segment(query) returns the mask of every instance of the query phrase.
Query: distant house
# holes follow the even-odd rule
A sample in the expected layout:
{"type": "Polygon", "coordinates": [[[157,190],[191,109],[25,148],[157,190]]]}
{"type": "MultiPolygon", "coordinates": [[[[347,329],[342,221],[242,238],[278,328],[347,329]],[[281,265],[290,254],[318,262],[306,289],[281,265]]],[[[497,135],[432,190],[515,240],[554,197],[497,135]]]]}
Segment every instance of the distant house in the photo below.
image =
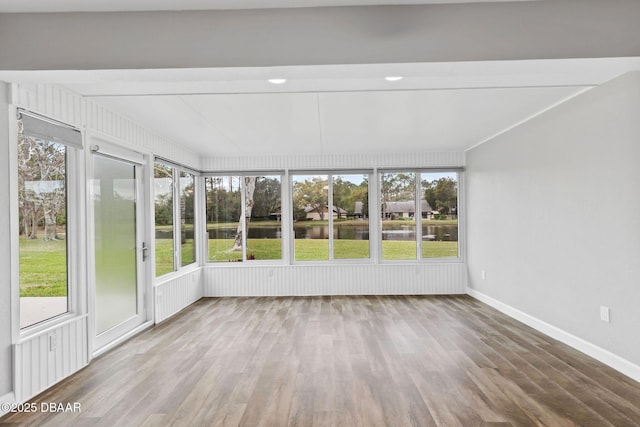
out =
{"type": "Polygon", "coordinates": [[[361,201],[356,201],[355,204],[354,212],[353,217],[356,218],[362,218],[364,217],[364,213],[363,211],[364,207],[364,203],[361,201]]]}
{"type": "MultiPolygon", "coordinates": [[[[305,208],[306,218],[308,220],[318,220],[322,219],[327,220],[329,219],[328,212],[328,206],[325,205],[320,208],[316,208],[309,205],[305,208]],[[320,212],[322,212],[322,216],[321,218],[320,212]]],[[[338,216],[346,218],[347,214],[346,210],[341,208],[334,205],[332,210],[333,214],[333,219],[339,218],[338,216]]]]}
{"type": "MultiPolygon", "coordinates": [[[[411,200],[412,201],[392,202],[386,202],[383,211],[383,219],[402,218],[413,218],[415,215],[415,201],[411,200]]],[[[429,218],[433,213],[432,208],[426,200],[421,200],[421,218],[429,218]]]]}

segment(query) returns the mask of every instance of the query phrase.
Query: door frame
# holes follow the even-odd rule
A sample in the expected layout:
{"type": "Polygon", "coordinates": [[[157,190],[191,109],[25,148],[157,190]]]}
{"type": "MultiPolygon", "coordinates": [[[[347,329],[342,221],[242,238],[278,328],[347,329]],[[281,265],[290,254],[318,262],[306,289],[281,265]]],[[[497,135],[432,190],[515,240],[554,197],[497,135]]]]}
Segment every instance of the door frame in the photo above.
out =
{"type": "Polygon", "coordinates": [[[146,253],[146,261],[143,261],[143,242],[149,249],[152,237],[149,218],[151,210],[151,189],[149,185],[150,156],[142,154],[131,149],[125,148],[112,139],[101,135],[87,134],[86,162],[87,168],[87,235],[88,283],[88,340],[90,358],[96,357],[114,347],[153,324],[154,306],[152,302],[152,289],[150,249],[146,253]],[[136,167],[136,249],[137,307],[138,315],[96,336],[96,297],[95,222],[93,201],[94,155],[103,156],[114,160],[126,162],[136,167]]]}

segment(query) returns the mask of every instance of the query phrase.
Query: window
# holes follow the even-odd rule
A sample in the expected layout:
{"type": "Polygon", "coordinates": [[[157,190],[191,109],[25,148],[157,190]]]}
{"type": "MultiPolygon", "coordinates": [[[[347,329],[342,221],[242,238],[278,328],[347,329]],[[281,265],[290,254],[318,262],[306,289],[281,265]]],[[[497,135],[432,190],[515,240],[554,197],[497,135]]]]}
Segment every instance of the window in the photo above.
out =
{"type": "Polygon", "coordinates": [[[209,262],[215,262],[270,260],[282,260],[281,195],[281,177],[277,175],[262,176],[252,175],[233,175],[229,176],[205,176],[206,208],[207,229],[209,236],[209,262]]]}
{"type": "Polygon", "coordinates": [[[154,163],[154,205],[155,227],[155,263],[156,277],[172,272],[196,262],[195,211],[196,178],[194,174],[162,161],[154,163]]]}
{"type": "Polygon", "coordinates": [[[294,257],[296,261],[316,261],[334,259],[366,259],[370,258],[368,220],[368,174],[320,174],[316,175],[292,175],[292,212],[294,223],[294,257]]]}
{"type": "Polygon", "coordinates": [[[368,194],[368,175],[334,175],[332,180],[333,212],[333,250],[335,259],[365,259],[370,257],[369,247],[368,194]]]}
{"type": "Polygon", "coordinates": [[[174,206],[173,201],[174,187],[173,168],[160,163],[154,163],[154,195],[155,229],[155,250],[156,276],[160,276],[175,271],[174,254],[174,206]]]}
{"type": "Polygon", "coordinates": [[[68,312],[70,287],[68,209],[69,165],[69,150],[82,147],[82,139],[79,131],[28,115],[21,114],[18,120],[18,199],[19,213],[18,217],[19,257],[20,317],[20,329],[25,328],[68,312]]]}
{"type": "Polygon", "coordinates": [[[401,172],[388,172],[380,174],[380,184],[382,260],[402,260],[436,258],[458,258],[458,176],[456,172],[429,172],[403,171],[401,172]]]}
{"type": "Polygon", "coordinates": [[[329,260],[329,230],[328,175],[294,175],[292,182],[293,212],[294,226],[294,258],[298,261],[329,260]]]}
{"type": "Polygon", "coordinates": [[[196,251],[194,235],[195,209],[194,205],[195,193],[195,178],[193,174],[182,171],[179,178],[180,188],[180,228],[181,266],[186,266],[195,263],[196,259],[196,251]]]}
{"type": "Polygon", "coordinates": [[[380,183],[381,202],[382,242],[382,260],[401,260],[416,259],[416,209],[419,209],[416,202],[415,179],[416,174],[412,172],[406,173],[382,173],[380,183]]]}
{"type": "Polygon", "coordinates": [[[282,187],[282,176],[250,173],[231,173],[206,176],[204,180],[206,208],[206,226],[208,234],[208,261],[212,263],[281,260],[289,254],[293,262],[316,261],[355,261],[360,260],[403,261],[437,259],[455,259],[459,257],[458,232],[458,172],[454,170],[415,170],[382,171],[376,174],[372,185],[373,174],[366,171],[297,171],[289,175],[290,186],[282,187]],[[372,203],[369,198],[370,188],[375,187],[377,192],[372,203]],[[287,196],[286,211],[282,212],[282,194],[287,196]]]}
{"type": "Polygon", "coordinates": [[[427,208],[423,209],[422,224],[422,258],[450,258],[459,256],[458,233],[458,174],[454,172],[422,172],[421,177],[421,193],[427,208]]]}

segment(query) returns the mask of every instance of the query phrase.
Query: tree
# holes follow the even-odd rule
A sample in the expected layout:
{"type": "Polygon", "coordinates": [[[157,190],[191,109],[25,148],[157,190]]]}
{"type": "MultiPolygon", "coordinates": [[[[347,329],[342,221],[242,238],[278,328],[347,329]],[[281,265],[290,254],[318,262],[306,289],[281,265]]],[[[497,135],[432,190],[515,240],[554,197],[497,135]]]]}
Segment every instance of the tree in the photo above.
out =
{"type": "Polygon", "coordinates": [[[437,180],[423,182],[423,187],[426,189],[424,195],[425,199],[433,209],[443,214],[448,215],[457,212],[457,181],[449,177],[444,177],[437,180]]]}
{"type": "Polygon", "coordinates": [[[342,216],[341,209],[344,209],[353,214],[355,207],[355,201],[353,198],[353,191],[356,186],[355,184],[349,181],[342,180],[342,177],[336,177],[333,182],[333,205],[335,205],[337,209],[337,217],[339,220],[342,216]]]}
{"type": "Polygon", "coordinates": [[[294,211],[297,207],[299,213],[303,208],[305,212],[316,211],[322,221],[324,218],[324,208],[327,207],[327,192],[328,184],[326,176],[315,176],[310,179],[307,179],[303,182],[295,181],[293,187],[293,193],[294,211]]]}
{"type": "Polygon", "coordinates": [[[154,203],[154,212],[156,225],[169,225],[173,224],[173,179],[173,169],[167,166],[156,163],[154,165],[154,177],[155,185],[160,187],[156,187],[156,195],[154,203]],[[163,182],[167,187],[162,194],[158,194],[159,190],[162,186],[163,182]]]}
{"type": "MultiPolygon", "coordinates": [[[[239,181],[237,188],[233,189],[233,180],[229,181],[227,177],[206,177],[205,180],[207,214],[206,212],[207,222],[220,223],[233,222],[237,222],[241,215],[241,199],[239,181]]],[[[232,179],[239,180],[238,176],[232,179]]]]}
{"type": "Polygon", "coordinates": [[[252,211],[252,217],[254,220],[258,218],[268,218],[275,214],[281,214],[281,187],[280,180],[276,178],[262,177],[257,177],[254,195],[254,205],[252,211]]]}
{"type": "Polygon", "coordinates": [[[18,136],[18,166],[20,233],[31,239],[36,239],[38,227],[44,225],[44,240],[54,240],[59,239],[57,228],[59,224],[66,224],[66,192],[65,188],[66,180],[66,149],[63,144],[32,137],[24,134],[20,122],[18,136]]]}
{"type": "Polygon", "coordinates": [[[254,196],[256,185],[256,176],[244,176],[244,186],[245,204],[244,217],[239,220],[233,246],[231,251],[242,251],[243,247],[242,230],[244,220],[245,228],[248,231],[251,218],[252,210],[254,206],[254,196]]]}
{"type": "Polygon", "coordinates": [[[415,189],[414,185],[415,181],[415,173],[386,173],[382,174],[381,185],[381,194],[382,218],[386,217],[386,202],[415,200],[415,189]]]}
{"type": "Polygon", "coordinates": [[[366,177],[361,183],[352,190],[352,197],[355,209],[355,202],[362,202],[362,216],[366,218],[369,216],[368,207],[369,209],[369,195],[368,180],[366,177]]]}

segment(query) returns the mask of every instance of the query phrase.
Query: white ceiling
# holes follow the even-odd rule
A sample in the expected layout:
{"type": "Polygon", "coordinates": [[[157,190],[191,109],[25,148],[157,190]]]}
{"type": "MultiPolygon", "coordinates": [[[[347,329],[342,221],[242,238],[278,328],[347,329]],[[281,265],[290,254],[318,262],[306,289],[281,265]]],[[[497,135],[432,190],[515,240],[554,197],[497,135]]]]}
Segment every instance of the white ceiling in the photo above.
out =
{"type": "Polygon", "coordinates": [[[0,72],[0,79],[12,81],[55,82],[127,116],[153,130],[158,134],[203,155],[311,154],[371,151],[383,152],[460,151],[465,150],[585,90],[633,69],[640,69],[640,58],[614,59],[474,62],[464,63],[399,64],[172,70],[21,72],[0,72]],[[266,79],[285,76],[288,80],[284,85],[271,85],[266,79]],[[406,76],[402,81],[388,82],[383,78],[390,75],[406,76]]]}
{"type": "Polygon", "coordinates": [[[640,58],[604,59],[505,61],[405,64],[229,68],[169,70],[37,71],[0,71],[0,80],[27,83],[48,83],[59,84],[132,119],[158,134],[204,156],[278,154],[335,154],[368,151],[389,152],[464,151],[580,93],[628,71],[640,69],[640,58]],[[269,84],[267,78],[284,77],[289,80],[283,85],[269,84]],[[392,75],[405,76],[402,81],[388,82],[383,78],[392,75]]]}
{"type": "Polygon", "coordinates": [[[198,152],[214,155],[301,154],[373,151],[380,152],[461,151],[581,90],[574,87],[548,88],[478,89],[398,91],[192,95],[171,95],[95,98],[101,103],[125,114],[198,152]]]}
{"type": "Polygon", "coordinates": [[[540,0],[178,0],[26,0],[0,0],[0,13],[31,12],[76,12],[129,11],[211,10],[228,9],[290,8],[295,7],[352,6],[377,5],[443,4],[535,1],[540,0]]]}

